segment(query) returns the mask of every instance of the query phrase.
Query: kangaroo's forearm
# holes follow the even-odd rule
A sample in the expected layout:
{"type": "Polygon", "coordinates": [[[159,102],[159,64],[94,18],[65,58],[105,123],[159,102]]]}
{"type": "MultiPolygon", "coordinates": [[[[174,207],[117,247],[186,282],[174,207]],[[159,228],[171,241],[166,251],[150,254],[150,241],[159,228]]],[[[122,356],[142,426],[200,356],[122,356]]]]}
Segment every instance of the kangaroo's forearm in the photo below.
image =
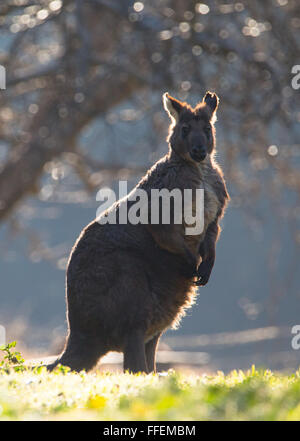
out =
{"type": "Polygon", "coordinates": [[[217,221],[213,221],[208,227],[205,236],[204,240],[201,243],[199,249],[199,255],[201,256],[202,260],[202,261],[211,260],[215,258],[215,255],[216,243],[218,239],[220,232],[220,228],[217,221]]]}
{"type": "Polygon", "coordinates": [[[216,244],[220,232],[220,228],[216,220],[215,222],[211,223],[208,228],[204,239],[199,248],[199,253],[202,259],[201,263],[198,268],[197,273],[198,279],[195,285],[202,286],[206,285],[209,279],[215,262],[216,248],[216,244]]]}

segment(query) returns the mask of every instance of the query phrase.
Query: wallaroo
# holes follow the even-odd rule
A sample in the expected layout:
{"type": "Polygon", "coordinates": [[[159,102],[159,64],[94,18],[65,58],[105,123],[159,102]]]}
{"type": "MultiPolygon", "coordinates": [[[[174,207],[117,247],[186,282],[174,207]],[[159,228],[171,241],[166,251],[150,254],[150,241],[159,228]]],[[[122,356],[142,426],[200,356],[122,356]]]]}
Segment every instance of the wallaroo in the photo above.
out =
{"type": "MultiPolygon", "coordinates": [[[[216,112],[219,100],[216,94],[207,92],[202,101],[195,108],[172,97],[167,92],[163,96],[163,106],[171,119],[168,138],[169,149],[167,154],[151,167],[135,188],[144,190],[150,195],[152,189],[181,189],[183,194],[185,189],[204,189],[204,221],[201,233],[190,235],[186,234],[184,221],[180,224],[174,222],[174,215],[169,224],[155,223],[110,223],[101,222],[102,217],[115,213],[118,218],[124,198],[116,202],[101,215],[84,228],[72,249],[67,270],[66,290],[68,333],[66,344],[62,354],[47,368],[52,369],[59,363],[68,366],[73,370],[91,369],[103,355],[110,351],[124,352],[124,369],[134,373],[155,371],[155,355],[160,336],[168,328],[177,326],[186,309],[192,305],[196,294],[197,286],[207,285],[215,260],[215,249],[220,230],[219,222],[222,217],[229,198],[221,169],[214,160],[216,112]]],[[[151,214],[151,204],[149,203],[149,217],[151,214]]],[[[129,210],[131,202],[126,201],[129,210]]]]}

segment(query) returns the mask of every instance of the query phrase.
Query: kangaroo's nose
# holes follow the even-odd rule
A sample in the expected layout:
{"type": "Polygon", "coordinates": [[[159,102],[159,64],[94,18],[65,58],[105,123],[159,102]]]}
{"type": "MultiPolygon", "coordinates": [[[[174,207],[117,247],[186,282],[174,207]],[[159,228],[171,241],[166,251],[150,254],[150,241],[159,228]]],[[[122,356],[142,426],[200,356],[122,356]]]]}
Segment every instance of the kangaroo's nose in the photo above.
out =
{"type": "Polygon", "coordinates": [[[204,146],[198,146],[196,145],[192,147],[192,152],[197,155],[201,156],[206,154],[206,150],[204,146]]]}
{"type": "Polygon", "coordinates": [[[205,159],[207,152],[205,146],[201,145],[194,145],[191,150],[191,155],[193,158],[193,159],[197,161],[201,161],[205,159]]]}

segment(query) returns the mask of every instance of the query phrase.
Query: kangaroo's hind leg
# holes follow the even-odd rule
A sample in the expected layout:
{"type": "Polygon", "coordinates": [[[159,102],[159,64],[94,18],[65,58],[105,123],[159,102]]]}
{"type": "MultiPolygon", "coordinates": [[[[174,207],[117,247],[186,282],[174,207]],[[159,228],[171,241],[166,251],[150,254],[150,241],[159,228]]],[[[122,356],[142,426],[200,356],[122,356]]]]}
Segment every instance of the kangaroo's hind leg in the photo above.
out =
{"type": "Polygon", "coordinates": [[[132,332],[128,335],[124,350],[124,371],[128,371],[134,373],[141,372],[148,373],[148,368],[146,359],[144,337],[144,331],[136,331],[132,332]]]}
{"type": "Polygon", "coordinates": [[[159,340],[162,333],[158,333],[158,334],[154,336],[151,340],[147,342],[145,347],[147,364],[149,373],[157,371],[156,370],[156,352],[159,340]]]}
{"type": "Polygon", "coordinates": [[[82,334],[76,333],[76,334],[71,332],[67,339],[66,345],[64,350],[55,362],[47,366],[47,370],[52,370],[59,364],[70,367],[72,371],[79,372],[84,369],[87,371],[91,370],[97,363],[100,357],[104,355],[108,351],[103,348],[99,348],[99,344],[98,344],[90,338],[82,334]]]}

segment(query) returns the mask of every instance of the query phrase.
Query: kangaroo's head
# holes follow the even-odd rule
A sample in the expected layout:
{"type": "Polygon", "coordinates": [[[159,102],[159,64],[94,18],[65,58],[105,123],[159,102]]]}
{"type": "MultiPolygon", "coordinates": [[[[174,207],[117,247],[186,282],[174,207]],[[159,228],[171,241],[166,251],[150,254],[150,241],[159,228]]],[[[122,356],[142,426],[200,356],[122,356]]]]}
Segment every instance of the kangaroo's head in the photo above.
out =
{"type": "Polygon", "coordinates": [[[163,101],[164,107],[172,121],[170,128],[168,140],[172,149],[185,160],[196,163],[204,161],[208,156],[212,154],[215,146],[215,133],[214,124],[216,120],[216,111],[218,106],[219,100],[215,93],[207,92],[202,101],[195,108],[172,97],[167,92],[163,96],[163,101]]]}

